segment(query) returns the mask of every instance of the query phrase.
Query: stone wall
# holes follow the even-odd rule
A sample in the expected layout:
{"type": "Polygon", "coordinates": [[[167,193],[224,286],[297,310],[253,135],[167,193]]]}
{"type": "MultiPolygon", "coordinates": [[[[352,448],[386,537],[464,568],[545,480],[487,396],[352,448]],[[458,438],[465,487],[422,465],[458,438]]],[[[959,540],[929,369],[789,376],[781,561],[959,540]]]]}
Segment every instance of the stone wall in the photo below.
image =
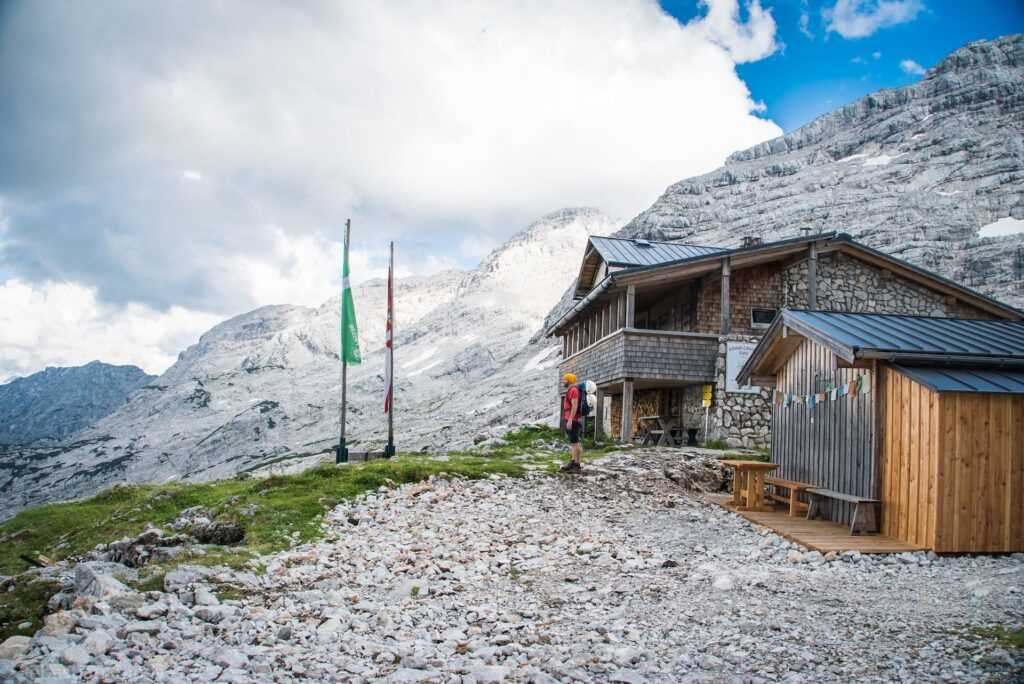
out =
{"type": "MultiPolygon", "coordinates": [[[[823,310],[967,318],[993,318],[989,314],[904,278],[894,273],[841,253],[819,256],[817,270],[817,308],[823,310]]],[[[807,308],[807,261],[803,260],[787,268],[782,276],[785,306],[795,308],[807,308]]]]}

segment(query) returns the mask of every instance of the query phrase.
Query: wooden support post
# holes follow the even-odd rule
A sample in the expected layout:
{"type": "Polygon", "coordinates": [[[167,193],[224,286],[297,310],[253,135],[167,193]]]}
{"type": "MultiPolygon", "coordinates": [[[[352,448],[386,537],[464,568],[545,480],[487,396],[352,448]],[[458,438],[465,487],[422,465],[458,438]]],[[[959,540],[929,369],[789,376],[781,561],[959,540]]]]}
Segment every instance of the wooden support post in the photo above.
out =
{"type": "Polygon", "coordinates": [[[632,423],[633,401],[633,380],[629,378],[624,380],[623,384],[621,426],[620,435],[621,441],[628,443],[632,441],[633,432],[632,423]]]}
{"type": "Polygon", "coordinates": [[[604,406],[605,398],[604,394],[601,390],[597,390],[596,396],[594,437],[595,441],[599,441],[603,437],[604,431],[603,419],[604,417],[604,406]]]}
{"type": "Polygon", "coordinates": [[[729,335],[731,331],[730,285],[731,266],[729,258],[722,259],[721,272],[721,335],[729,335]]]}
{"type": "Polygon", "coordinates": [[[817,284],[816,280],[817,268],[817,244],[812,242],[809,247],[807,281],[807,307],[812,310],[817,308],[817,284]]]}
{"type": "Polygon", "coordinates": [[[622,329],[625,325],[625,295],[620,293],[616,299],[616,329],[622,329]]]}
{"type": "Polygon", "coordinates": [[[633,328],[635,324],[635,303],[636,291],[634,285],[628,285],[625,300],[625,316],[624,327],[629,328],[633,328]]]}

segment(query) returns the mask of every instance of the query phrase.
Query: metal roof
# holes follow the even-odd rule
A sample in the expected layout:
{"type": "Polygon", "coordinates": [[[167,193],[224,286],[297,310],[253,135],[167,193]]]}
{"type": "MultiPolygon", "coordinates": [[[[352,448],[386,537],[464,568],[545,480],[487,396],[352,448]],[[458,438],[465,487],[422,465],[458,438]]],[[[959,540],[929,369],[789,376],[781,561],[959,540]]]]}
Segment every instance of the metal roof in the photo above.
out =
{"type": "Polygon", "coordinates": [[[729,250],[723,248],[646,240],[603,237],[590,237],[591,243],[605,261],[611,266],[652,266],[670,262],[721,253],[729,250]]]}
{"type": "Polygon", "coordinates": [[[895,365],[894,369],[918,383],[939,392],[968,392],[1002,394],[1024,394],[1024,371],[1016,370],[936,367],[929,366],[911,367],[895,365]]]}
{"type": "Polygon", "coordinates": [[[896,355],[935,355],[991,357],[1024,357],[1024,322],[1000,320],[972,320],[915,316],[794,310],[784,310],[782,318],[795,329],[805,326],[815,330],[830,341],[856,352],[868,350],[878,352],[890,352],[896,355]]]}

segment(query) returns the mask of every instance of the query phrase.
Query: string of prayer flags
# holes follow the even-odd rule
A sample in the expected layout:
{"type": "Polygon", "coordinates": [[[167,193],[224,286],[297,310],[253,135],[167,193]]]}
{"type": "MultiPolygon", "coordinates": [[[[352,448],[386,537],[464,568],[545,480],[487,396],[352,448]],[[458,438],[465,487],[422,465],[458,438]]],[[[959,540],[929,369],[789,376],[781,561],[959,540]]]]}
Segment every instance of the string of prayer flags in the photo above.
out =
{"type": "Polygon", "coordinates": [[[814,408],[818,404],[830,401],[837,401],[846,397],[854,399],[860,394],[867,394],[870,390],[870,376],[860,375],[855,379],[837,386],[830,385],[827,391],[807,394],[796,394],[782,393],[777,390],[773,391],[772,404],[777,407],[786,408],[794,404],[805,404],[810,408],[814,408]]]}

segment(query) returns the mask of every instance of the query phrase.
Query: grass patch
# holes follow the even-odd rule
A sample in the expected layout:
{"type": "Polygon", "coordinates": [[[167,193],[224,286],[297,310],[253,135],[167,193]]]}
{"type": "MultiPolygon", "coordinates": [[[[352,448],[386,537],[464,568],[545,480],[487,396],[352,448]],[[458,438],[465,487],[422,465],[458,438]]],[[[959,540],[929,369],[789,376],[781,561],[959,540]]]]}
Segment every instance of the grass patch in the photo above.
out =
{"type": "Polygon", "coordinates": [[[1009,628],[999,626],[995,627],[976,627],[969,630],[970,634],[978,638],[989,640],[993,640],[1001,646],[1005,648],[1020,649],[1024,649],[1024,629],[1018,628],[1009,628]]]}
{"type": "Polygon", "coordinates": [[[42,627],[42,619],[46,613],[48,599],[60,590],[60,585],[53,581],[36,579],[15,584],[13,591],[0,591],[0,642],[11,636],[18,635],[31,636],[42,627]]]}

